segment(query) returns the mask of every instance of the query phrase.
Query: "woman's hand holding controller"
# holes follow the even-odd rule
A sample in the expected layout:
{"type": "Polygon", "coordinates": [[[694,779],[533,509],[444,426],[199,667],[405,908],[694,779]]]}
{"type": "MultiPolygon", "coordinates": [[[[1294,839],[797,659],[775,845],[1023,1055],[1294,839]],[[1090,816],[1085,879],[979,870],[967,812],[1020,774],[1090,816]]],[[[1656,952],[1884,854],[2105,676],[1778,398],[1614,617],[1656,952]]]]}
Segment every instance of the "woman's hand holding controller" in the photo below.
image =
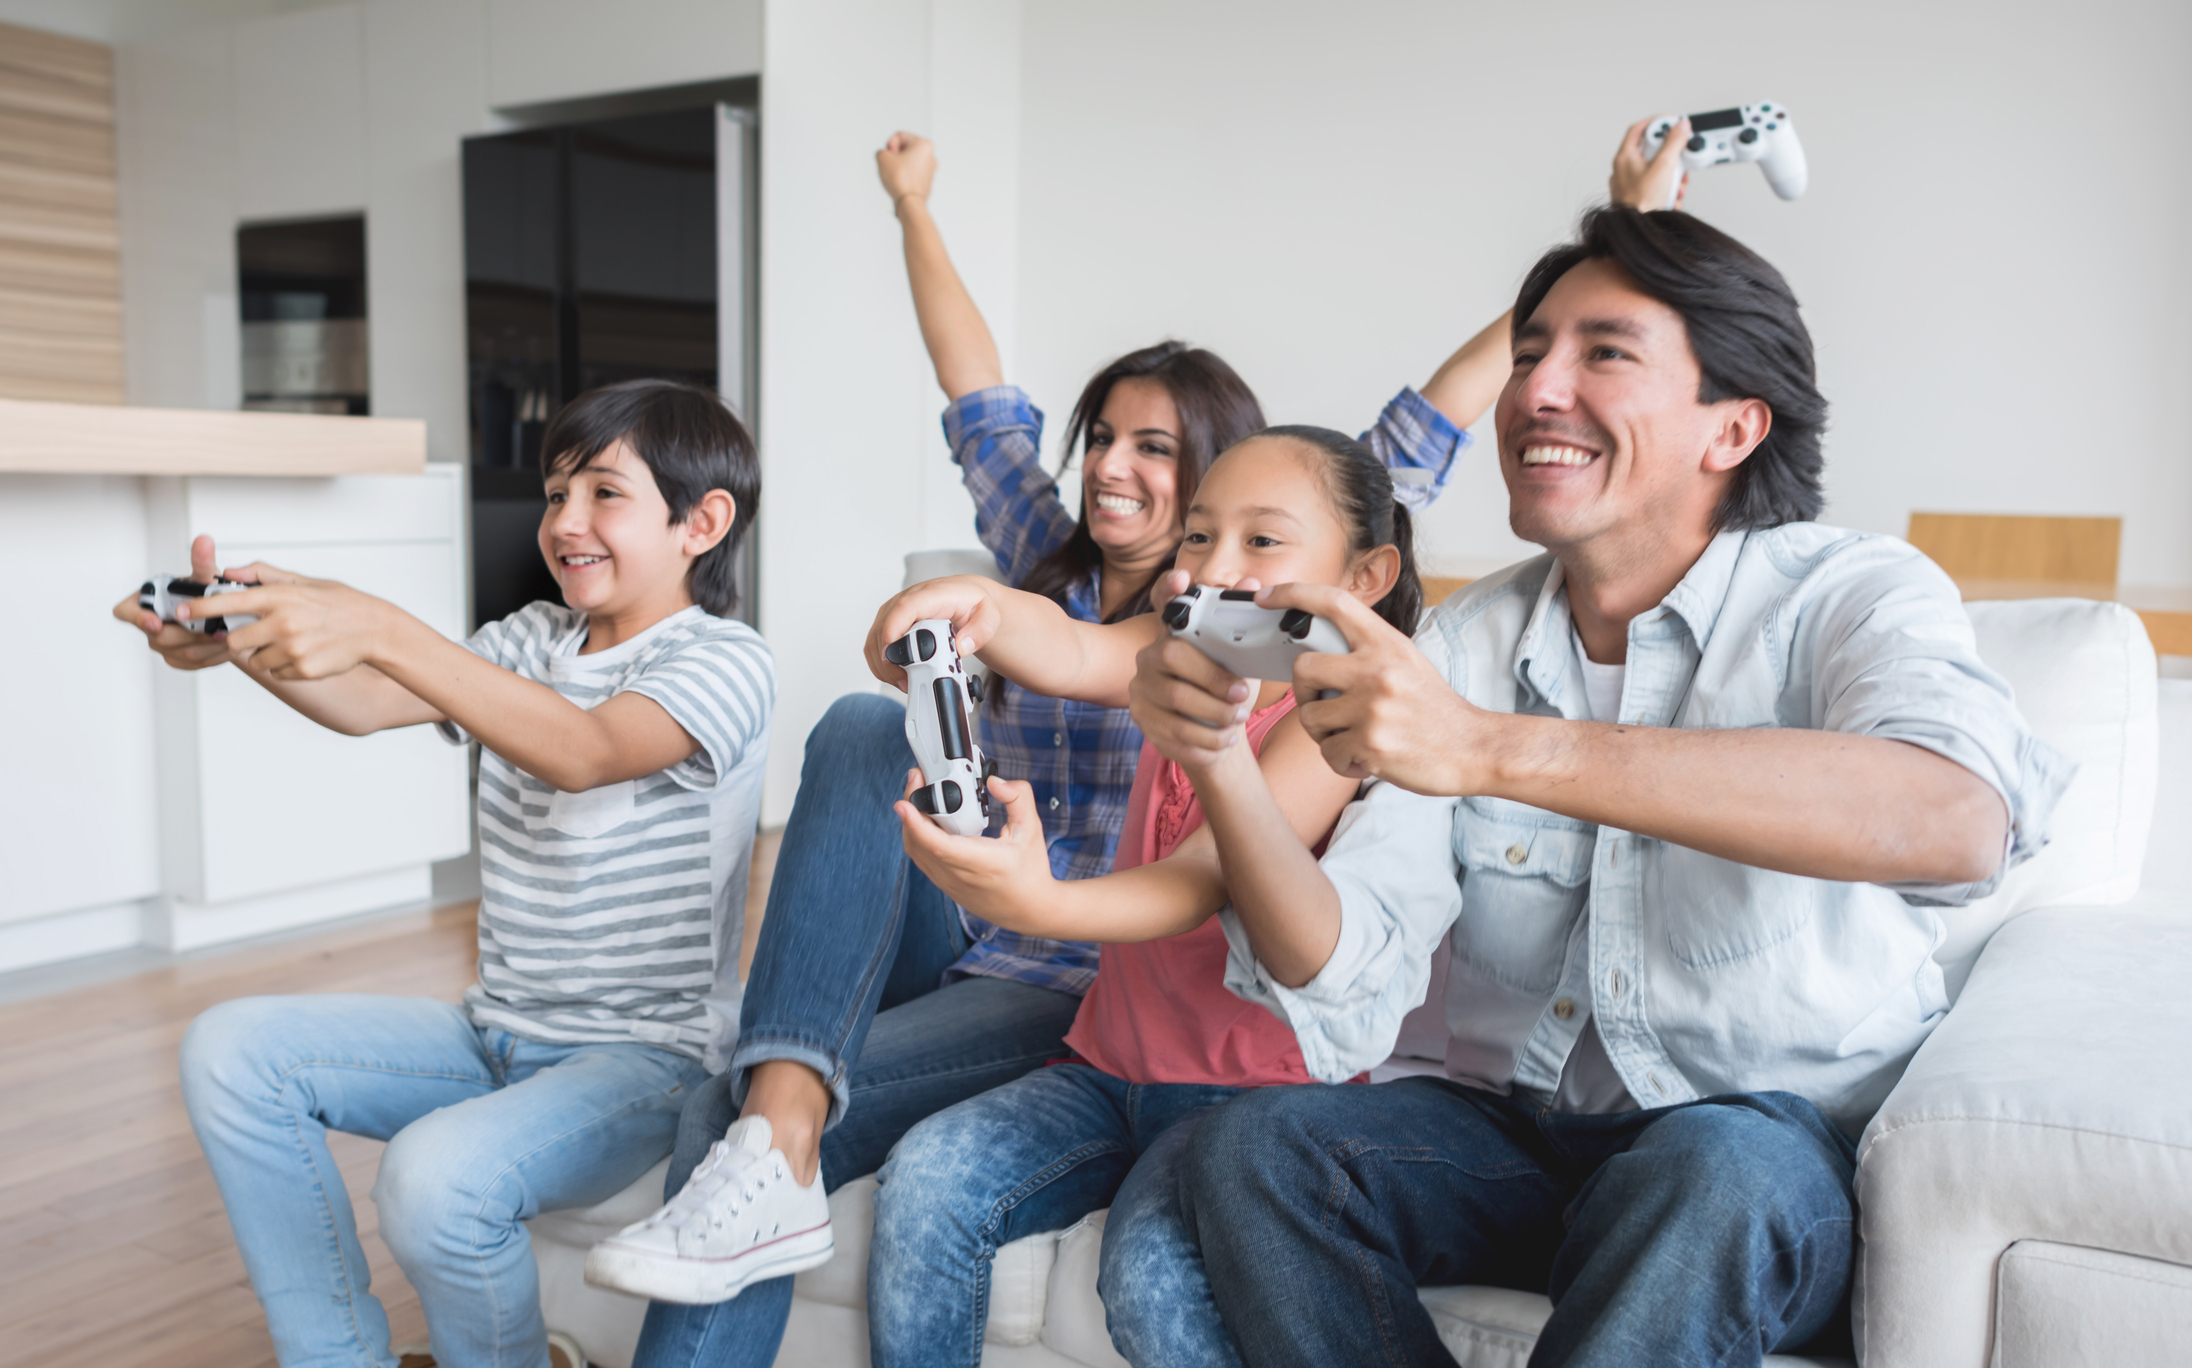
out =
{"type": "Polygon", "coordinates": [[[879,609],[863,648],[868,665],[875,678],[904,692],[907,671],[887,660],[884,649],[906,635],[917,622],[932,619],[950,619],[961,657],[972,655],[994,636],[1002,620],[992,592],[998,585],[980,576],[963,575],[922,582],[895,595],[879,609]]]}
{"type": "Polygon", "coordinates": [[[1610,201],[1646,212],[1680,207],[1686,192],[1688,176],[1681,163],[1681,151],[1691,134],[1689,120],[1684,116],[1669,130],[1657,155],[1647,160],[1642,151],[1646,134],[1658,116],[1633,123],[1626,133],[1614,159],[1609,180],[1610,201]]]}

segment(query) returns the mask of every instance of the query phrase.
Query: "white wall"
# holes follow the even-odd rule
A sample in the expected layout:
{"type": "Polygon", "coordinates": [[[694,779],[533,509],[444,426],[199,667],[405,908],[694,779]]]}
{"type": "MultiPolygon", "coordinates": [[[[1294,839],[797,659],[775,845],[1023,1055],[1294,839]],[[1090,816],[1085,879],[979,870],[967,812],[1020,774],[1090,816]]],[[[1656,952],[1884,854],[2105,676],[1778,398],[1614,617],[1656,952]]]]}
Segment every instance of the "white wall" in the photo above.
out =
{"type": "MultiPolygon", "coordinates": [[[[1019,377],[1055,415],[1103,359],[1170,333],[1219,349],[1256,388],[1273,420],[1363,426],[1400,382],[1421,382],[1446,350],[1508,304],[1524,269],[1603,188],[1616,138],[1634,118],[1771,98],[1793,109],[1811,162],[1811,191],[1795,205],[1775,200],[1754,168],[1717,168],[1694,181],[1691,207],[1774,260],[1806,304],[1832,413],[1828,518],[1858,528],[1902,533],[1909,510],[2123,514],[2125,583],[2192,585],[2192,429],[2185,422],[2192,344],[2181,325],[2192,299],[2181,241],[2192,194],[2170,132],[2189,123],[2192,8],[2162,0],[2103,0],[2095,5],[1854,3],[1760,8],[1730,22],[1695,22],[1650,6],[1594,0],[1553,7],[1444,2],[1341,6],[1297,0],[1030,0],[1024,23],[1019,377]]],[[[1518,554],[1492,463],[1475,458],[1428,520],[1428,548],[1449,558],[1518,554]]]]}
{"type": "Polygon", "coordinates": [[[765,474],[760,527],[761,625],[776,655],[781,685],[763,820],[774,824],[788,817],[806,732],[836,696],[876,688],[859,652],[875,607],[900,585],[904,554],[927,547],[975,545],[971,507],[946,456],[938,422],[944,399],[924,358],[907,291],[897,226],[874,172],[873,153],[894,129],[937,130],[949,143],[933,206],[1003,344],[1012,344],[1017,233],[1018,0],[772,0],[766,14],[762,110],[760,432],[765,474]]]}

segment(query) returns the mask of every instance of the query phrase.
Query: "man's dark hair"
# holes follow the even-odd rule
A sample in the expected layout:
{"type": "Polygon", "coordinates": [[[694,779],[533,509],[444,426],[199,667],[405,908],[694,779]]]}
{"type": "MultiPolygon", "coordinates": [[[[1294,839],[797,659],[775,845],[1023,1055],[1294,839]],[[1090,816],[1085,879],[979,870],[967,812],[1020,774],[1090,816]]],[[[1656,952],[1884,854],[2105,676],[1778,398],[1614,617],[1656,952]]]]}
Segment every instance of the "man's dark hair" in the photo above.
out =
{"type": "Polygon", "coordinates": [[[1673,308],[1684,319],[1691,348],[1703,374],[1697,401],[1706,405],[1730,398],[1756,398],[1773,412],[1769,435],[1740,465],[1714,516],[1714,530],[1772,527],[1816,518],[1823,508],[1821,442],[1828,406],[1817,388],[1813,344],[1793,293],[1777,269],[1735,239],[1686,213],[1603,206],[1585,215],[1576,241],[1548,252],[1526,275],[1512,317],[1519,331],[1563,274],[1590,259],[1606,259],[1619,266],[1642,292],[1673,308]]]}
{"type": "Polygon", "coordinates": [[[718,395],[704,387],[648,377],[587,390],[562,408],[547,428],[542,441],[542,478],[563,470],[574,475],[622,439],[647,466],[667,504],[671,524],[682,524],[710,489],[728,490],[736,506],[728,535],[694,561],[687,577],[693,600],[713,616],[728,616],[738,603],[734,575],[738,546],[758,511],[761,481],[755,444],[745,428],[718,395]]]}

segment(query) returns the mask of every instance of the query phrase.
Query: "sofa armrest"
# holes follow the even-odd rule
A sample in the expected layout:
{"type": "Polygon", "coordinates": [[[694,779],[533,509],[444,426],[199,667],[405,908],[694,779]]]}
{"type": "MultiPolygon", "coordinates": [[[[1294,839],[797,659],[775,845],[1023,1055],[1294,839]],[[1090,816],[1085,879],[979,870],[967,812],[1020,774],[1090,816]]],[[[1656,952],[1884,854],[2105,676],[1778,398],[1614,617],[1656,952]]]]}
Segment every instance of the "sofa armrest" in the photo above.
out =
{"type": "Polygon", "coordinates": [[[2033,1238],[2192,1265],[2192,1067],[2192,897],[2162,894],[2112,908],[2040,908],[2009,923],[1989,942],[1954,1010],[1922,1047],[1860,1141],[1857,1180],[1862,1242],[1853,1307],[1861,1360],[1877,1368],[1984,1368],[1991,1361],[1997,1264],[2012,1242],[2033,1238]]]}

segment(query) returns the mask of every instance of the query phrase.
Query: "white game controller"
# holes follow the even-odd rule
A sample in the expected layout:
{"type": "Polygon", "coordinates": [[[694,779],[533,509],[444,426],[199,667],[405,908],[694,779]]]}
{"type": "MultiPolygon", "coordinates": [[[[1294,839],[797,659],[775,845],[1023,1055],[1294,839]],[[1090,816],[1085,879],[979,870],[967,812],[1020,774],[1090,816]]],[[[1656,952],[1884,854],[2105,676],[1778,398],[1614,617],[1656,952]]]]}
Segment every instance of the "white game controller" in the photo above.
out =
{"type": "MultiPolygon", "coordinates": [[[[1787,110],[1782,106],[1765,102],[1690,116],[1691,135],[1680,155],[1685,174],[1713,165],[1735,162],[1758,162],[1771,188],[1782,200],[1794,200],[1803,194],[1809,181],[1806,159],[1787,110]]],[[[1677,119],[1663,116],[1653,121],[1644,138],[1643,152],[1647,161],[1656,156],[1677,119]]],[[[1677,179],[1666,206],[1673,209],[1682,184],[1677,179]]]]}
{"type": "Polygon", "coordinates": [[[191,632],[201,634],[218,633],[246,626],[259,620],[254,615],[199,617],[179,621],[175,613],[176,604],[211,596],[239,592],[256,586],[223,578],[209,584],[183,577],[161,575],[144,582],[137,597],[140,607],[153,612],[165,623],[177,623],[191,632]]]}
{"type": "Polygon", "coordinates": [[[991,805],[985,782],[995,769],[978,748],[974,707],[982,698],[981,682],[964,670],[949,619],[918,621],[906,635],[885,647],[885,658],[908,672],[905,733],[922,773],[924,786],[909,796],[912,804],[945,831],[964,836],[980,836],[988,825],[991,805]]]}
{"type": "MultiPolygon", "coordinates": [[[[1174,636],[1188,641],[1214,661],[1245,680],[1291,680],[1295,657],[1310,652],[1345,654],[1351,650],[1343,633],[1333,624],[1302,610],[1257,607],[1254,592],[1198,585],[1167,603],[1161,617],[1174,636]]],[[[1322,697],[1335,696],[1333,691],[1325,690],[1322,697]]]]}

